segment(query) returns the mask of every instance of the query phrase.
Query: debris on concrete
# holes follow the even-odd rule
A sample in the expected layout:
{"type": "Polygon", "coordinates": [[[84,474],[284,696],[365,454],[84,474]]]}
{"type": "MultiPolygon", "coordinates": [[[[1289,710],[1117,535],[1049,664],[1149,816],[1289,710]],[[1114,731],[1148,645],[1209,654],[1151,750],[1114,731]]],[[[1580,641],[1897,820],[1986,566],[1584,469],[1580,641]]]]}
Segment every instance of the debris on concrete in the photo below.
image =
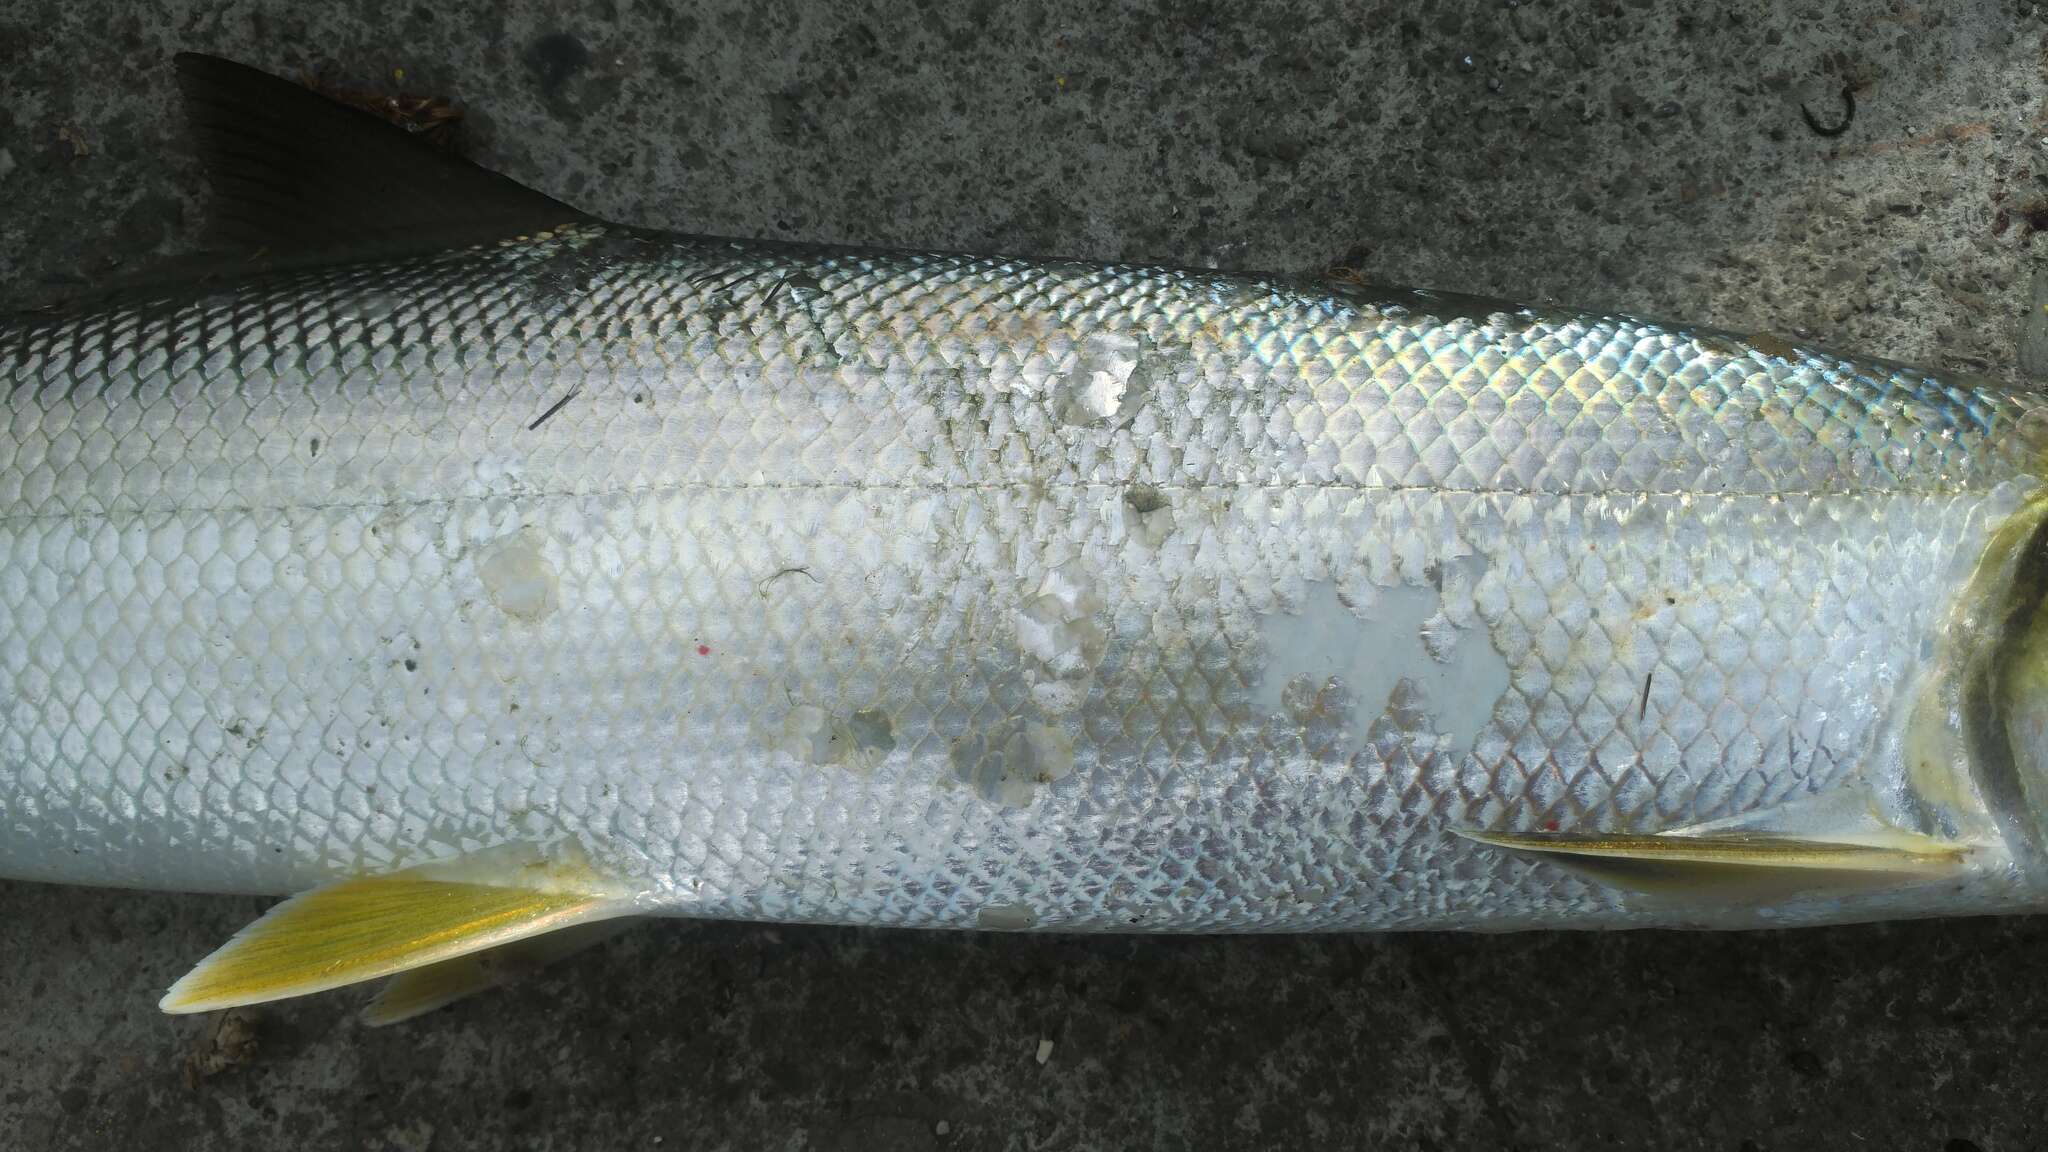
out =
{"type": "Polygon", "coordinates": [[[186,1055],[183,1066],[187,1087],[196,1089],[202,1082],[247,1064],[257,1056],[261,1048],[262,1013],[259,1009],[238,1007],[212,1014],[204,1029],[186,1055]]]}

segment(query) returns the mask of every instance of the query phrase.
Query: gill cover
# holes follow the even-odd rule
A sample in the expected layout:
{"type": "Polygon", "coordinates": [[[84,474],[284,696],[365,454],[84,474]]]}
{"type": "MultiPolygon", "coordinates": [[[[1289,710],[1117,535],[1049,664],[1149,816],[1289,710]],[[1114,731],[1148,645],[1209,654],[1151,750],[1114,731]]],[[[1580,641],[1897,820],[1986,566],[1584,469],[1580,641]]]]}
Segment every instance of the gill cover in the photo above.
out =
{"type": "Polygon", "coordinates": [[[1996,534],[1971,582],[1971,598],[1958,625],[1973,644],[1959,679],[1957,699],[1965,747],[1986,804],[2015,854],[2039,866],[2048,855],[2048,496],[2036,495],[2023,509],[2012,515],[1996,534]]]}

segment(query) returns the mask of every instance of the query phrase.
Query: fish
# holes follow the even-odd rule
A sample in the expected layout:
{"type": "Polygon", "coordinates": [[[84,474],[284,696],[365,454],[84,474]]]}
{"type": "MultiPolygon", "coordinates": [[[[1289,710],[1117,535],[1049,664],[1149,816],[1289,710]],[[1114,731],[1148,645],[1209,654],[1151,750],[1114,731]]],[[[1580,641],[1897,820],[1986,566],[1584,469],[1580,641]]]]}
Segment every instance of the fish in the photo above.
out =
{"type": "Polygon", "coordinates": [[[184,54],[176,71],[214,194],[208,255],[158,277],[0,321],[0,876],[285,898],[169,988],[165,1011],[204,1012],[389,979],[365,1013],[386,1024],[506,983],[648,917],[1058,932],[1255,932],[1764,927],[2037,910],[2047,905],[2048,398],[2018,385],[1844,355],[1784,338],[1324,278],[676,235],[601,221],[290,82],[220,58],[184,54]]]}

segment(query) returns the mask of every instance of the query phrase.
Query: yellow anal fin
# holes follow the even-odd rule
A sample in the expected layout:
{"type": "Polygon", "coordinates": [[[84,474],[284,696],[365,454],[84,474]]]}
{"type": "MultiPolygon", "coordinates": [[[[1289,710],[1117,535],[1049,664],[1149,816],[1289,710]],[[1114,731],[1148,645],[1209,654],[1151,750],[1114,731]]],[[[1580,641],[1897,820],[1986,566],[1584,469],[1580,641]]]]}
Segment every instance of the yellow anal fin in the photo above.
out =
{"type": "Polygon", "coordinates": [[[159,1005],[165,1012],[190,1013],[264,1002],[326,990],[434,964],[578,925],[630,913],[632,905],[594,880],[580,884],[574,870],[550,865],[501,866],[459,862],[379,876],[347,879],[290,898],[248,926],[172,986],[159,1005]]]}
{"type": "Polygon", "coordinates": [[[392,978],[363,1012],[364,1021],[373,1026],[394,1024],[434,1010],[477,993],[518,983],[557,961],[604,941],[634,925],[635,919],[620,918],[587,923],[402,972],[392,978]]]}
{"type": "Polygon", "coordinates": [[[1541,856],[1615,886],[1660,893],[1729,890],[1745,894],[1860,885],[1943,875],[1963,867],[1971,845],[1905,833],[1855,840],[1833,841],[1768,834],[1732,832],[1713,835],[1537,832],[1488,832],[1459,829],[1459,834],[1475,842],[1541,856]]]}

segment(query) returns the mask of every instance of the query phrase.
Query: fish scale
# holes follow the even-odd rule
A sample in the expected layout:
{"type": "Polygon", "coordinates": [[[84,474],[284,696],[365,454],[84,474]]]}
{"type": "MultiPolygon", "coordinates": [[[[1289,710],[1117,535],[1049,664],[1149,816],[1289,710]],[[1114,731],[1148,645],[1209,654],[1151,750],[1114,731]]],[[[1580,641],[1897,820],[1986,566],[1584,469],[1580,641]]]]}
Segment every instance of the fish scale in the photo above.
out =
{"type": "Polygon", "coordinates": [[[188,55],[179,69],[229,217],[262,252],[227,273],[0,321],[0,875],[291,896],[174,986],[163,1006],[189,1012],[397,976],[370,1016],[398,1020],[552,960],[638,914],[1011,930],[1250,931],[1788,924],[2040,907],[2048,763],[2048,505],[2041,493],[2048,406],[2034,392],[1728,333],[1330,280],[680,237],[597,222],[251,69],[188,55]],[[378,202],[413,216],[409,250],[338,257],[324,247],[342,230],[389,238],[378,202]]]}
{"type": "Polygon", "coordinates": [[[2,868],[15,875],[274,892],[524,836],[577,837],[676,911],[867,923],[970,924],[986,906],[1023,907],[1040,926],[1281,929],[1633,921],[1673,916],[1457,839],[1455,826],[1655,831],[1753,811],[1860,780],[1986,536],[2030,491],[2029,397],[1816,354],[1785,360],[1650,324],[1216,274],[704,242],[592,225],[429,259],[320,272],[191,299],[16,326],[6,340],[12,421],[0,447],[0,675],[5,682],[2,868]],[[1375,602],[1421,588],[1453,638],[1499,667],[1502,685],[1461,740],[1439,730],[1433,700],[1364,699],[1266,640],[1325,585],[1347,602],[1311,625],[1366,649],[1398,642],[1375,602]],[[1462,607],[1435,591],[1448,567],[1470,586],[1462,607]],[[1322,703],[1276,707],[1290,681],[1322,703]]]}

